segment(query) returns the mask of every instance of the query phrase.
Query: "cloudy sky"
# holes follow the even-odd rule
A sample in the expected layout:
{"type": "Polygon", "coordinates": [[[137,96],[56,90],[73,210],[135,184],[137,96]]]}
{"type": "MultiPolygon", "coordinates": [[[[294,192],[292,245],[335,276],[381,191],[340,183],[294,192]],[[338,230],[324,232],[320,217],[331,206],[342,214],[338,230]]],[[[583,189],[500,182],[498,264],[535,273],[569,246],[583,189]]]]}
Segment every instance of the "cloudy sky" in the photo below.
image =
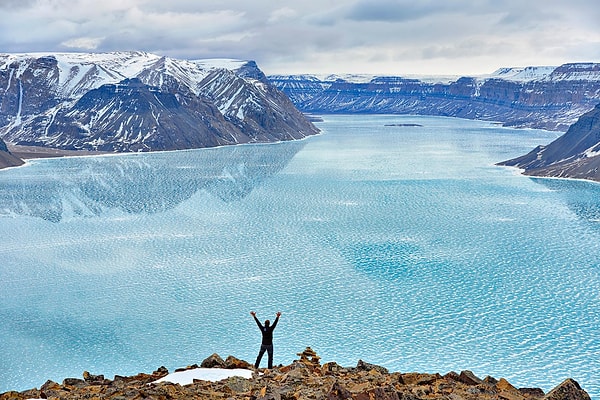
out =
{"type": "Polygon", "coordinates": [[[447,75],[486,74],[505,66],[558,65],[568,62],[600,61],[600,2],[587,0],[282,0],[0,0],[0,52],[79,51],[92,52],[139,50],[180,58],[234,58],[255,60],[266,74],[307,73],[358,73],[400,75],[424,74],[447,75]]]}

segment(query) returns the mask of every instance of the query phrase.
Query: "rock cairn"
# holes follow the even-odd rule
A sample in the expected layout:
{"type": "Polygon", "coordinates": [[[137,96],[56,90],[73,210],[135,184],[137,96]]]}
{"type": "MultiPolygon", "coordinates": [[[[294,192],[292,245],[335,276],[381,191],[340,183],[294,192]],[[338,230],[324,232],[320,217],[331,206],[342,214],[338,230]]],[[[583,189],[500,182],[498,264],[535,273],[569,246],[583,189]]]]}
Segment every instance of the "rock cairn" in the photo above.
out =
{"type": "MultiPolygon", "coordinates": [[[[218,399],[237,400],[291,400],[312,399],[335,400],[543,400],[590,400],[589,396],[576,381],[568,378],[547,394],[537,388],[516,388],[504,379],[496,379],[488,376],[482,379],[469,371],[451,372],[444,375],[437,374],[389,372],[386,368],[359,360],[356,367],[343,367],[332,361],[321,366],[319,356],[308,346],[292,364],[271,369],[254,370],[252,378],[233,377],[217,382],[198,380],[184,386],[167,382],[154,383],[169,373],[163,366],[150,374],[140,374],[128,377],[115,376],[113,380],[106,379],[101,375],[93,375],[88,372],[83,372],[83,379],[73,378],[65,379],[62,384],[48,380],[41,388],[18,392],[7,392],[0,395],[0,400],[53,399],[174,399],[178,400],[191,399],[214,400],[218,399]]],[[[244,368],[253,369],[249,363],[231,356],[224,360],[215,353],[202,362],[202,367],[227,368],[244,368]]],[[[191,369],[199,367],[195,364],[182,369],[191,369]]]]}

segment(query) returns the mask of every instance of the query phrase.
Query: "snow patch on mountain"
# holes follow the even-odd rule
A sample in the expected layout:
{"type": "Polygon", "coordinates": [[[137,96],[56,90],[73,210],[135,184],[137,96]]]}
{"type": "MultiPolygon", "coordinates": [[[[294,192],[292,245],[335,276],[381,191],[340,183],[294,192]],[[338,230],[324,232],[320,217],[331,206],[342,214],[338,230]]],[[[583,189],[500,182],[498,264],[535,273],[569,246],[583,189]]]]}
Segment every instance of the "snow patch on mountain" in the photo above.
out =
{"type": "Polygon", "coordinates": [[[527,67],[517,67],[501,68],[490,75],[486,75],[479,77],[480,79],[493,78],[503,79],[505,80],[521,82],[525,82],[537,80],[542,80],[548,78],[552,72],[556,69],[556,66],[531,66],[527,67]]]}

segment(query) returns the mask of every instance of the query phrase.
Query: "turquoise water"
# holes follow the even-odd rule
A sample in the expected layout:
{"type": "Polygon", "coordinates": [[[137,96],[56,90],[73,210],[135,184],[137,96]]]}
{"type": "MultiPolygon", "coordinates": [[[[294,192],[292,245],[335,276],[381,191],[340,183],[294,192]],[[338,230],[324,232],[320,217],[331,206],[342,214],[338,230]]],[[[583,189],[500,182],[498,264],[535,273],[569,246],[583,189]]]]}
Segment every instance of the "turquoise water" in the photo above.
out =
{"type": "Polygon", "coordinates": [[[66,377],[80,377],[84,370],[108,376],[150,372],[163,365],[171,369],[199,362],[214,352],[253,361],[260,345],[260,334],[248,312],[255,309],[260,319],[274,318],[276,311],[284,313],[275,332],[275,363],[289,363],[308,345],[326,361],[352,366],[360,359],[397,371],[446,372],[469,369],[479,376],[504,377],[517,387],[540,387],[547,391],[571,376],[596,399],[600,399],[600,316],[600,185],[587,182],[529,178],[493,164],[522,154],[558,136],[545,131],[505,129],[486,122],[411,116],[325,116],[322,135],[297,142],[161,153],[31,161],[26,167],[0,171],[0,344],[0,392],[40,387],[48,378],[60,382],[66,377]],[[423,126],[393,126],[389,124],[419,124],[423,126]]]}

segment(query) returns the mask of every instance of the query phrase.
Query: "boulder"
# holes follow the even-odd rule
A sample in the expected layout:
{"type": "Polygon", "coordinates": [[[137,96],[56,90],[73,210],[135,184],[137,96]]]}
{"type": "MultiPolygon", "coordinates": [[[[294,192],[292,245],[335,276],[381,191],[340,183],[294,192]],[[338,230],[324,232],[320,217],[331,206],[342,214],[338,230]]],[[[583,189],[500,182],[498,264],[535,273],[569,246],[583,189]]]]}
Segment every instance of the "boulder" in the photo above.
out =
{"type": "Polygon", "coordinates": [[[544,398],[544,400],[590,400],[590,396],[585,392],[575,380],[568,378],[556,387],[549,392],[544,398]]]}
{"type": "Polygon", "coordinates": [[[372,364],[365,362],[364,361],[359,359],[358,363],[357,364],[356,369],[360,371],[360,370],[367,371],[371,370],[375,370],[383,374],[387,374],[390,372],[384,367],[372,364]]]}
{"type": "Polygon", "coordinates": [[[202,361],[201,366],[203,368],[226,368],[226,365],[225,361],[217,354],[215,353],[213,354],[202,361]]]}
{"type": "Polygon", "coordinates": [[[226,385],[232,392],[237,393],[244,393],[248,392],[252,389],[252,385],[249,380],[242,377],[234,376],[227,379],[226,385]]]}
{"type": "Polygon", "coordinates": [[[463,370],[460,374],[458,378],[459,381],[464,383],[468,385],[477,385],[481,383],[482,383],[482,379],[478,378],[473,372],[468,370],[463,370]]]}
{"type": "Polygon", "coordinates": [[[247,362],[248,361],[241,360],[231,355],[229,355],[224,362],[225,362],[225,368],[230,369],[252,369],[253,365],[247,362]]]}

